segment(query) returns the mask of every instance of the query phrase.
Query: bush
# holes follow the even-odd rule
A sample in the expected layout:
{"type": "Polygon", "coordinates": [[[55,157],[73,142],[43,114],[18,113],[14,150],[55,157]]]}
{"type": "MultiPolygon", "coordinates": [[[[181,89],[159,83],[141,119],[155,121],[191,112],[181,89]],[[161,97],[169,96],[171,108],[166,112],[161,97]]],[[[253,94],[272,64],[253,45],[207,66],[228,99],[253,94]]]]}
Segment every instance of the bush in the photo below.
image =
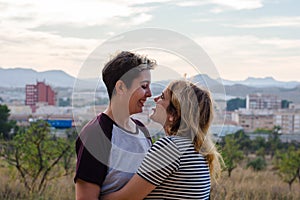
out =
{"type": "Polygon", "coordinates": [[[257,158],[247,163],[247,167],[246,165],[247,168],[251,167],[254,171],[258,171],[262,170],[266,168],[267,164],[264,158],[262,157],[257,157],[257,158]]]}

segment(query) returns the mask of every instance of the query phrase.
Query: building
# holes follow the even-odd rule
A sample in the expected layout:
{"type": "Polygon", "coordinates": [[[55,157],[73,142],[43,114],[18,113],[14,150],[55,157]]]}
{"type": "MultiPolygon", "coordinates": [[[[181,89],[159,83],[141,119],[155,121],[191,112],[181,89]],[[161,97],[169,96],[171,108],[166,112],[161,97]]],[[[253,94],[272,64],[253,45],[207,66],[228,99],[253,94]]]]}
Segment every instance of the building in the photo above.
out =
{"type": "Polygon", "coordinates": [[[35,110],[36,104],[39,103],[43,103],[47,105],[55,105],[56,101],[56,95],[55,93],[49,85],[47,85],[43,82],[37,82],[37,84],[36,85],[30,84],[31,85],[26,85],[25,92],[26,94],[25,105],[27,105],[31,106],[32,109],[35,110]]]}
{"type": "Polygon", "coordinates": [[[254,94],[248,94],[246,98],[246,109],[261,109],[276,110],[281,108],[281,99],[280,99],[275,95],[267,94],[263,94],[258,93],[254,94]]]}
{"type": "Polygon", "coordinates": [[[276,112],[274,121],[275,125],[280,126],[281,128],[281,133],[284,134],[299,134],[300,136],[300,110],[299,106],[298,108],[293,105],[288,109],[283,109],[279,110],[276,112]]]}
{"type": "Polygon", "coordinates": [[[237,122],[243,128],[245,132],[252,132],[258,129],[272,130],[274,126],[274,112],[271,110],[257,110],[253,109],[249,110],[245,109],[239,109],[232,113],[232,117],[233,121],[237,122]]]}
{"type": "Polygon", "coordinates": [[[253,109],[249,110],[245,109],[240,109],[235,111],[231,113],[232,115],[232,120],[244,128],[245,132],[252,132],[258,129],[272,130],[276,126],[280,126],[281,130],[280,130],[282,134],[291,134],[300,135],[300,105],[291,104],[288,109],[268,110],[267,109],[263,110],[253,109]]]}

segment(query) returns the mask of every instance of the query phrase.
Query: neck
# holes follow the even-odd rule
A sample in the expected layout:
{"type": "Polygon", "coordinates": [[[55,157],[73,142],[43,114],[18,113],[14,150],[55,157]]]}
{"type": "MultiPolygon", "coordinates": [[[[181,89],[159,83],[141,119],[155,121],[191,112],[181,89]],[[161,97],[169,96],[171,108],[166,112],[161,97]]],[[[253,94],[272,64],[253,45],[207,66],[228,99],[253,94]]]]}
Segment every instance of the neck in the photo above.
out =
{"type": "Polygon", "coordinates": [[[136,128],[135,124],[130,118],[129,111],[126,112],[124,109],[120,109],[123,107],[119,104],[118,106],[112,103],[110,103],[109,107],[103,112],[110,117],[117,125],[131,132],[135,132],[135,128],[136,128]]]}

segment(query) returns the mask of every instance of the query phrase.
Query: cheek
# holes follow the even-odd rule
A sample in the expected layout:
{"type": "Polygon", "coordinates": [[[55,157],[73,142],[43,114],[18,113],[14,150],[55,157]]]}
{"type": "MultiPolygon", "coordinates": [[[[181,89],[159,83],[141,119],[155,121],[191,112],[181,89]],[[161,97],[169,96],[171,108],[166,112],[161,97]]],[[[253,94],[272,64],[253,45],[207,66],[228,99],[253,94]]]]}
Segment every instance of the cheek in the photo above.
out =
{"type": "Polygon", "coordinates": [[[163,124],[165,123],[167,118],[167,114],[165,108],[161,105],[158,104],[156,107],[155,116],[158,122],[161,122],[159,123],[163,124]]]}
{"type": "Polygon", "coordinates": [[[130,102],[133,103],[140,100],[143,96],[143,93],[140,91],[136,91],[131,95],[130,100],[130,102]]]}
{"type": "Polygon", "coordinates": [[[134,91],[132,95],[132,98],[138,98],[136,99],[143,97],[145,95],[145,91],[142,89],[138,89],[134,91]]]}
{"type": "Polygon", "coordinates": [[[166,111],[169,105],[169,102],[165,101],[161,103],[161,105],[166,111]]]}

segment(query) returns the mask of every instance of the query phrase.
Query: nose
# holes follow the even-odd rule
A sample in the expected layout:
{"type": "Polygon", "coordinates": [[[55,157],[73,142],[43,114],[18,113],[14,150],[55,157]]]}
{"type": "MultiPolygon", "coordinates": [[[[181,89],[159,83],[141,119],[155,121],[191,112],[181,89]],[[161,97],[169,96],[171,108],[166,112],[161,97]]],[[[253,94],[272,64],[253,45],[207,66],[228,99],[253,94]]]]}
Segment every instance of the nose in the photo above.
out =
{"type": "Polygon", "coordinates": [[[154,101],[157,102],[159,100],[160,96],[158,96],[154,98],[154,101]]]}
{"type": "Polygon", "coordinates": [[[151,89],[149,87],[146,92],[146,97],[151,97],[152,95],[151,89]]]}

